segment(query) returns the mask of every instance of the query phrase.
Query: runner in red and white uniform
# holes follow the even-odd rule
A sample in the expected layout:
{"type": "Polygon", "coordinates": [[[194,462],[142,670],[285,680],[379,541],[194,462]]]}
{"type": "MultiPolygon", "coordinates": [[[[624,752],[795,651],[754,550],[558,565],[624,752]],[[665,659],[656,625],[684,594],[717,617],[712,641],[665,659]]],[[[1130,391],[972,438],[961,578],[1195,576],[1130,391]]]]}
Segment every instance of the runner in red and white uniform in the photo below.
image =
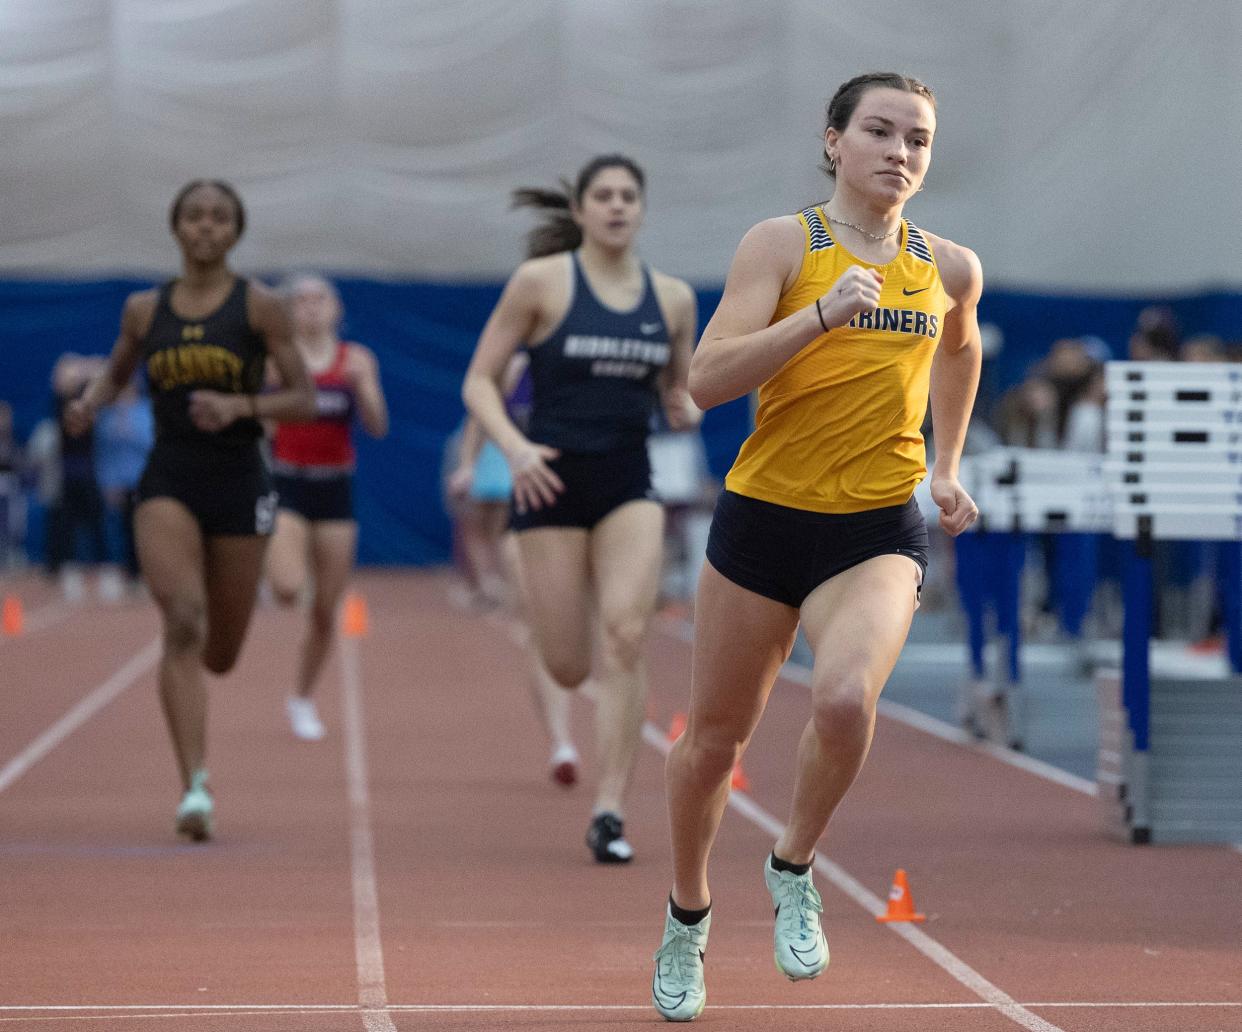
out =
{"type": "Polygon", "coordinates": [[[312,696],[335,635],[337,611],[355,560],[357,528],[351,495],[355,457],[352,430],[355,414],[367,432],[378,439],[387,433],[388,415],[374,354],[361,344],[341,342],[338,331],[343,311],[337,291],[325,278],[304,275],[291,281],[286,292],[294,341],[312,375],[316,390],[316,419],[310,422],[277,424],[272,442],[273,474],[279,498],[276,530],[268,556],[267,573],[276,598],[288,606],[300,601],[310,588],[307,633],[302,645],[294,690],[285,702],[293,735],[305,741],[319,741],[326,734],[312,696]]]}

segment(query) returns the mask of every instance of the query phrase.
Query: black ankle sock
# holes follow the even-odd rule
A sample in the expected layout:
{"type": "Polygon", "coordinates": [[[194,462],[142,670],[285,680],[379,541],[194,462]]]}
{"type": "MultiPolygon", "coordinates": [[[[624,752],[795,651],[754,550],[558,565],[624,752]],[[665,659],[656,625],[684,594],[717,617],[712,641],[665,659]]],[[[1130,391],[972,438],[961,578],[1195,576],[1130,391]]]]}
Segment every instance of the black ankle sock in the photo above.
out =
{"type": "Polygon", "coordinates": [[[670,913],[678,922],[688,926],[693,926],[698,924],[710,913],[711,905],[699,910],[688,910],[681,907],[675,902],[670,893],[669,900],[670,913]]]}
{"type": "Polygon", "coordinates": [[[809,871],[812,863],[796,864],[784,860],[780,858],[773,852],[771,855],[771,863],[774,870],[789,872],[799,876],[804,875],[809,871]]]}

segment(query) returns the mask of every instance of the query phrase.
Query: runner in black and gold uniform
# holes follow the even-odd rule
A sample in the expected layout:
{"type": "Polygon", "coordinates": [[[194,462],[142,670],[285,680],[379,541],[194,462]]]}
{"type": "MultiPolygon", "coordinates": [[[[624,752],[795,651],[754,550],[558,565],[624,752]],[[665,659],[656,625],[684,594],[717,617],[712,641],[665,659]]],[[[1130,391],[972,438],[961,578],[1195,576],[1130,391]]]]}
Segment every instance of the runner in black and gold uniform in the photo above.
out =
{"type": "Polygon", "coordinates": [[[139,486],[134,535],[144,578],[162,614],[164,648],[159,671],[160,694],[185,791],[176,815],[177,831],[197,841],[211,836],[213,804],[205,766],[207,692],[201,668],[222,674],[233,667],[250,620],[268,538],[274,526],[276,498],[259,449],[260,418],[303,419],[314,415],[314,396],[305,366],[291,342],[281,300],[259,283],[239,278],[227,267],[227,254],[244,230],[244,208],[234,189],[222,182],[197,180],[182,188],[172,206],[169,221],[183,257],[183,276],[157,289],[135,292],[125,302],[119,336],[105,369],[72,406],[69,418],[82,427],[128,383],[138,363],[143,363],[156,415],[156,442],[139,486]],[[281,388],[259,395],[267,358],[279,373],[281,388]]]}
{"type": "Polygon", "coordinates": [[[814,654],[810,718],[798,742],[792,815],[763,868],[776,913],[774,948],[777,967],[791,979],[814,978],[829,964],[821,902],[810,873],[816,845],[868,754],[879,695],[905,642],[927,561],[927,530],[911,494],[927,472],[920,428],[930,396],[938,451],[929,484],[946,533],[960,534],[978,513],[958,481],[957,467],[979,375],[980,346],[976,312],[983,277],[975,254],[960,245],[917,229],[902,217],[905,202],[923,185],[936,125],[935,99],[925,85],[903,75],[875,72],[844,82],[829,104],[823,141],[828,172],[836,184],[830,201],[756,224],[738,246],[723,297],[694,355],[688,382],[695,401],[706,409],[758,389],[755,430],[743,446],[716,508],[695,608],[694,660],[688,726],[668,757],[667,777],[673,850],[673,884],[653,985],[653,1003],[668,1020],[692,1020],[704,1007],[703,959],[710,917],[707,859],[728,798],[730,773],[750,739],[800,622],[814,654]]]}

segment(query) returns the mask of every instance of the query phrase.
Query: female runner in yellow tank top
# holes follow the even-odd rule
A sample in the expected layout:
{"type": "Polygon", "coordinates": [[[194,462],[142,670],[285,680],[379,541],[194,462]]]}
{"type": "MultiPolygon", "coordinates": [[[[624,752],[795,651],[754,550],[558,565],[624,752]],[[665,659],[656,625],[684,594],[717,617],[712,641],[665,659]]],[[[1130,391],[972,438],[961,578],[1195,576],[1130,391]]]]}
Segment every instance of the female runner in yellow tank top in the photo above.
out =
{"type": "Polygon", "coordinates": [[[695,403],[706,409],[759,389],[756,424],[728,477],[716,510],[696,604],[692,686],[688,725],[668,759],[667,778],[673,850],[673,885],[653,983],[653,1004],[669,1020],[692,1020],[704,1006],[703,958],[711,916],[707,861],[728,797],[731,772],[750,738],[800,622],[814,654],[811,715],[798,744],[794,796],[788,824],[763,865],[776,912],[776,965],[791,979],[813,978],[826,968],[829,954],[810,868],[817,842],[865,759],[874,729],[876,702],[909,632],[927,559],[927,531],[911,494],[927,472],[920,428],[930,396],[937,446],[930,487],[944,531],[956,536],[974,521],[978,510],[958,481],[958,463],[980,371],[980,348],[976,309],[983,282],[979,261],[967,248],[918,229],[902,218],[904,203],[923,185],[936,125],[935,98],[921,82],[893,73],[872,73],[845,82],[829,103],[824,141],[826,168],[836,187],[829,202],[754,225],[738,246],[722,298],[692,360],[689,384],[695,403]]]}

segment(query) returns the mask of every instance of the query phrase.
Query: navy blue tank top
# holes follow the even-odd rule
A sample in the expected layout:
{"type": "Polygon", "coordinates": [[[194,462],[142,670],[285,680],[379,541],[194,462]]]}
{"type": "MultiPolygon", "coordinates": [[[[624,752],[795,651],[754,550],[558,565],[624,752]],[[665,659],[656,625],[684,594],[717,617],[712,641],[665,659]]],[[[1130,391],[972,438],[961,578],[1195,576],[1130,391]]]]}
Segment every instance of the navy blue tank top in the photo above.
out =
{"type": "Polygon", "coordinates": [[[647,266],[643,266],[644,289],[637,307],[624,313],[605,307],[595,296],[583,273],[577,252],[571,252],[574,281],[570,308],[558,328],[543,342],[528,349],[530,357],[529,373],[533,390],[529,439],[567,451],[600,453],[626,447],[644,447],[657,395],[657,377],[670,360],[669,336],[647,266]]]}
{"type": "Polygon", "coordinates": [[[239,276],[226,300],[213,312],[201,320],[184,320],[173,312],[170,302],[173,281],[160,287],[156,311],[144,344],[144,365],[153,405],[157,443],[173,441],[199,443],[240,450],[253,445],[262,432],[259,422],[250,418],[239,419],[218,432],[202,431],[193,425],[188,410],[190,392],[203,388],[224,393],[258,393],[263,383],[266,349],[263,337],[250,326],[247,310],[248,282],[239,276]]]}

